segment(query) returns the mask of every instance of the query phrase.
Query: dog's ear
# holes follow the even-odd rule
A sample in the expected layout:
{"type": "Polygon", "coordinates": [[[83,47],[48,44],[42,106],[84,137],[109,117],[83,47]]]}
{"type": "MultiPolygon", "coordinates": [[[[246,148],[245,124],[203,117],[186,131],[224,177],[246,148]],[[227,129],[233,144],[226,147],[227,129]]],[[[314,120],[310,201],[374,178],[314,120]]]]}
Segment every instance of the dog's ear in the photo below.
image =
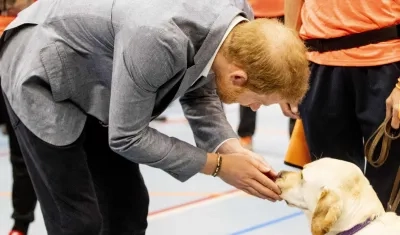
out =
{"type": "Polygon", "coordinates": [[[323,189],[321,193],[315,209],[313,213],[312,218],[311,225],[312,235],[323,235],[329,232],[333,225],[337,222],[340,215],[342,211],[342,202],[338,194],[331,190],[327,189],[323,189]]]}

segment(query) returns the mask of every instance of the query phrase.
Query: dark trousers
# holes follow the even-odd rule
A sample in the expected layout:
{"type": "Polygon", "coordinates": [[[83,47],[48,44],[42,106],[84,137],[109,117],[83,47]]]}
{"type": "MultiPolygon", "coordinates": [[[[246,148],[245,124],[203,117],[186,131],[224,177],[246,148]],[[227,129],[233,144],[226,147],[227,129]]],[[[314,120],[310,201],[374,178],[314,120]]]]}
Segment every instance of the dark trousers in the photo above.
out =
{"type": "MultiPolygon", "coordinates": [[[[240,121],[238,127],[238,134],[240,137],[253,136],[255,132],[256,124],[256,112],[252,111],[250,107],[240,106],[240,121]]],[[[296,120],[296,119],[289,118],[289,133],[290,137],[293,131],[296,120]]]]}
{"type": "MultiPolygon", "coordinates": [[[[238,134],[240,137],[253,136],[255,132],[256,124],[256,112],[252,111],[250,107],[240,106],[240,121],[238,127],[238,134]]],[[[292,134],[296,120],[296,119],[289,118],[289,137],[292,134]]]]}
{"type": "Polygon", "coordinates": [[[30,223],[34,221],[34,213],[36,206],[37,200],[35,192],[25,163],[14,132],[9,121],[7,121],[7,128],[9,140],[10,152],[10,158],[12,169],[13,182],[12,187],[12,199],[13,211],[12,218],[14,219],[14,223],[13,230],[17,230],[26,234],[30,223]]]}
{"type": "Polygon", "coordinates": [[[251,109],[251,108],[243,106],[240,106],[240,111],[239,109],[240,116],[240,120],[238,128],[238,135],[241,137],[253,136],[255,132],[256,124],[256,114],[258,114],[251,109]]]}
{"type": "Polygon", "coordinates": [[[12,170],[12,204],[13,210],[12,217],[14,220],[14,224],[11,230],[17,230],[25,234],[27,233],[30,224],[34,219],[34,213],[37,200],[33,186],[29,175],[14,131],[11,125],[3,97],[4,96],[0,95],[0,113],[1,111],[0,123],[5,124],[6,126],[9,143],[10,159],[12,170]]]}
{"type": "MultiPolygon", "coordinates": [[[[310,88],[300,107],[301,116],[309,149],[314,160],[323,157],[332,157],[352,162],[364,169],[365,158],[363,144],[373,133],[384,120],[386,111],[385,101],[393,90],[400,75],[400,62],[381,66],[365,67],[343,67],[327,66],[311,63],[310,88]]],[[[388,159],[379,169],[367,164],[366,175],[379,197],[385,208],[389,199],[393,184],[400,162],[400,140],[392,141],[392,146],[388,159]]]]}
{"type": "Polygon", "coordinates": [[[59,147],[44,142],[29,131],[12,110],[6,100],[7,107],[12,125],[15,131],[30,175],[41,206],[46,228],[49,235],[144,235],[147,227],[147,220],[149,200],[148,192],[143,179],[138,165],[116,154],[109,148],[107,128],[102,126],[96,119],[89,117],[82,134],[77,141],[69,145],[59,147]]]}

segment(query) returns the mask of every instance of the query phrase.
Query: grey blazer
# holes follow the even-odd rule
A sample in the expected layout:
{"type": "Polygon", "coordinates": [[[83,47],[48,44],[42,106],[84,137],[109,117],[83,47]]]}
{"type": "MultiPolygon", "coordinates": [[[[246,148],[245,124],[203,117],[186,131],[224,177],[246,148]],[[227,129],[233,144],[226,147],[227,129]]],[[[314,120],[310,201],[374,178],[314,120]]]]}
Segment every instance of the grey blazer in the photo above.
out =
{"type": "Polygon", "coordinates": [[[40,0],[20,13],[17,19],[10,24],[0,40],[0,74],[2,88],[14,111],[29,130],[46,142],[58,146],[71,144],[79,137],[83,129],[87,115],[92,115],[108,126],[110,147],[123,156],[135,162],[162,169],[181,181],[187,180],[201,169],[206,160],[206,153],[214,150],[220,143],[229,138],[237,138],[226,118],[216,91],[212,73],[206,77],[199,76],[220,43],[227,28],[235,16],[241,15],[249,19],[254,17],[246,0],[86,0],[82,1],[64,0],[40,0]],[[197,147],[175,138],[167,136],[149,127],[149,122],[166,109],[169,104],[177,98],[180,102],[192,129],[197,147]]]}

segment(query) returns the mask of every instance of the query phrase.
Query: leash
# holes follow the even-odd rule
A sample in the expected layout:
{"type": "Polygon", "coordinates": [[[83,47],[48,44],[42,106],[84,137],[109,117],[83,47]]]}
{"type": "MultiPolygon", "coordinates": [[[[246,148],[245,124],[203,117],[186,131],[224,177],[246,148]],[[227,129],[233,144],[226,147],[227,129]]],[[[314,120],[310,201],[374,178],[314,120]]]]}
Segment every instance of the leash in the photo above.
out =
{"type": "Polygon", "coordinates": [[[358,224],[351,228],[345,231],[343,231],[337,234],[338,235],[353,235],[360,231],[371,223],[375,218],[368,218],[367,220],[359,224],[358,224]]]}
{"type": "MultiPolygon", "coordinates": [[[[377,168],[383,165],[387,160],[391,145],[392,141],[400,138],[400,131],[392,129],[391,124],[391,117],[384,119],[384,121],[366,142],[364,148],[365,154],[368,161],[371,165],[377,168]],[[374,153],[377,146],[381,141],[381,150],[378,158],[374,161],[374,153]]],[[[395,212],[399,204],[400,200],[400,167],[399,165],[396,178],[394,182],[390,198],[387,207],[387,211],[391,212],[395,212]]]]}

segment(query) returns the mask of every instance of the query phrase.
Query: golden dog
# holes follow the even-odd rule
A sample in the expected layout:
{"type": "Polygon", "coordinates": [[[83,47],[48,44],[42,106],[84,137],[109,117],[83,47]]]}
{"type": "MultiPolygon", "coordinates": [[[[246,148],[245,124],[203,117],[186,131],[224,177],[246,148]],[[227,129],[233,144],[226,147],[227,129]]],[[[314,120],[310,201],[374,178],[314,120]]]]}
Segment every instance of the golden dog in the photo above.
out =
{"type": "Polygon", "coordinates": [[[360,169],[354,164],[347,162],[330,158],[322,158],[304,166],[303,171],[282,171],[276,180],[277,185],[280,187],[282,192],[281,197],[285,200],[288,205],[301,209],[310,221],[312,235],[400,235],[400,217],[393,213],[386,213],[376,193],[360,169]]]}

